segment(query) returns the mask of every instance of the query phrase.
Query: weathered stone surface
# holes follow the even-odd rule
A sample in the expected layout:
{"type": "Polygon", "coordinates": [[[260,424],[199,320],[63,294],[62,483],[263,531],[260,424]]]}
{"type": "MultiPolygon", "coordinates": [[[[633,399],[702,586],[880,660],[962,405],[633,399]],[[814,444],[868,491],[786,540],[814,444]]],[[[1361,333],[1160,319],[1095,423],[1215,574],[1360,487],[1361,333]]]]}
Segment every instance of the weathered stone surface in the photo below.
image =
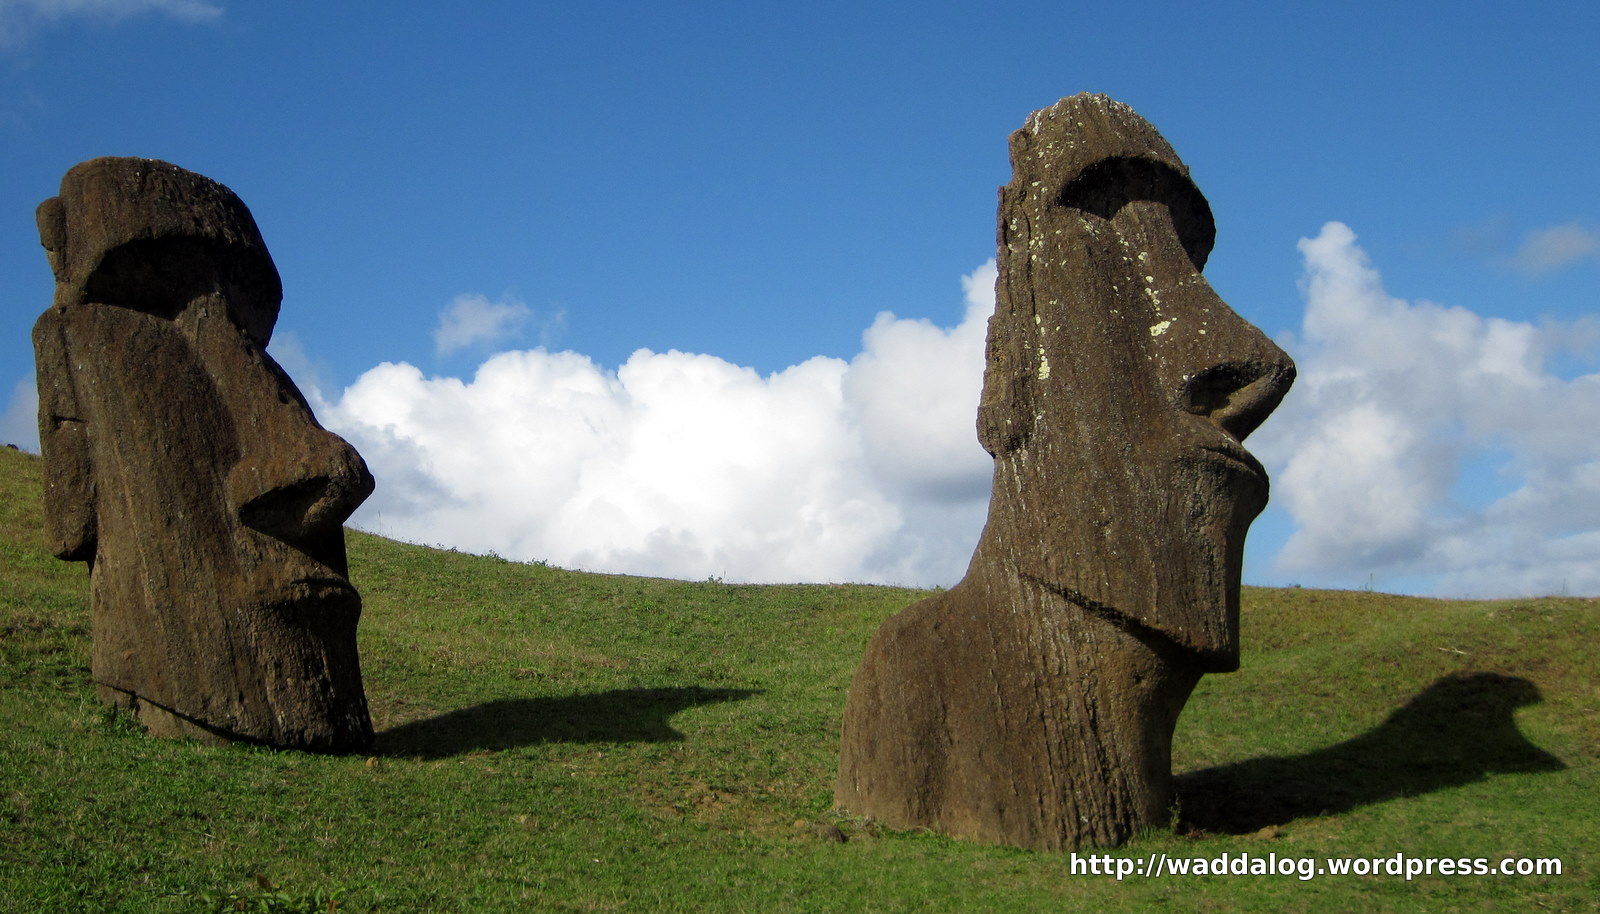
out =
{"type": "Polygon", "coordinates": [[[1140,826],[1164,824],[1171,799],[1170,744],[1176,718],[1201,674],[1237,668],[1239,579],[1244,536],[1268,498],[1265,472],[1239,443],[1275,408],[1294,378],[1290,358],[1224,304],[1200,274],[1214,239],[1211,211],[1166,140],[1129,108],[1102,96],[1080,95],[1033,114],[1009,140],[1014,176],[1000,193],[997,310],[991,321],[977,432],[996,462],[989,518],[967,574],[958,585],[887,620],[872,639],[853,683],[844,718],[837,805],[896,827],[922,827],[979,840],[1045,849],[1122,843],[1140,826]]]}
{"type": "Polygon", "coordinates": [[[359,751],[373,740],[355,642],[361,600],[348,580],[342,523],[372,489],[373,479],[352,447],[317,424],[302,395],[265,351],[282,297],[279,276],[249,211],[229,189],[204,177],[153,159],[101,158],[73,167],[37,213],[41,239],[57,282],[55,300],[34,326],[48,541],[57,556],[89,563],[93,622],[92,674],[104,700],[133,710],[151,732],[327,751],[359,751]]]}

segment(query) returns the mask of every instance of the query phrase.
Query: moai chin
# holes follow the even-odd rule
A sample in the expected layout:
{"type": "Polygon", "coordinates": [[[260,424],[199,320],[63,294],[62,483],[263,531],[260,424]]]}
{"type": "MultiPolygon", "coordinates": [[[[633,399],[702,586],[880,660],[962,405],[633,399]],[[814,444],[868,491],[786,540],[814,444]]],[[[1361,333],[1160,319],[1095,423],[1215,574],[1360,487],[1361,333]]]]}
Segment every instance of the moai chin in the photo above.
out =
{"type": "Polygon", "coordinates": [[[300,392],[265,350],[282,299],[279,276],[249,211],[231,190],[163,161],[105,157],[78,164],[36,212],[41,238],[56,279],[55,300],[34,325],[47,540],[58,557],[89,564],[93,624],[92,674],[102,700],[133,712],[152,733],[330,752],[359,751],[373,742],[355,643],[361,600],[348,578],[342,522],[372,491],[374,481],[357,452],[318,425],[300,392]]]}
{"type": "Polygon", "coordinates": [[[1050,850],[1122,843],[1140,827],[1166,824],[1171,800],[1171,739],[1177,717],[1201,674],[1238,668],[1238,586],[1245,531],[1268,500],[1266,472],[1240,443],[1277,405],[1295,377],[1291,359],[1223,302],[1200,274],[1215,237],[1210,208],[1168,143],[1128,106],[1087,93],[1034,113],[1009,139],[1013,178],[1000,192],[997,304],[990,326],[977,435],[995,460],[990,514],[965,578],[949,591],[914,605],[886,621],[872,638],[847,700],[836,802],[842,808],[898,828],[922,828],[983,841],[1050,850]]]}

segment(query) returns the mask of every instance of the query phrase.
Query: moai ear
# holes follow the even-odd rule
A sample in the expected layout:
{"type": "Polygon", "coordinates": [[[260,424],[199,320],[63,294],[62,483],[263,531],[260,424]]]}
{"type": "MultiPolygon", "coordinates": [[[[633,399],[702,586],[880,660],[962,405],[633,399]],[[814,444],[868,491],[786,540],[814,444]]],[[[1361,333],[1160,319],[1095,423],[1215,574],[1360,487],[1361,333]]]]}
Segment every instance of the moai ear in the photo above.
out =
{"type": "Polygon", "coordinates": [[[55,557],[70,561],[92,561],[96,547],[96,525],[95,490],[88,423],[79,406],[70,369],[70,358],[64,330],[65,314],[60,310],[50,307],[36,323],[33,331],[39,404],[38,411],[41,452],[43,456],[44,514],[46,541],[55,557]]]}

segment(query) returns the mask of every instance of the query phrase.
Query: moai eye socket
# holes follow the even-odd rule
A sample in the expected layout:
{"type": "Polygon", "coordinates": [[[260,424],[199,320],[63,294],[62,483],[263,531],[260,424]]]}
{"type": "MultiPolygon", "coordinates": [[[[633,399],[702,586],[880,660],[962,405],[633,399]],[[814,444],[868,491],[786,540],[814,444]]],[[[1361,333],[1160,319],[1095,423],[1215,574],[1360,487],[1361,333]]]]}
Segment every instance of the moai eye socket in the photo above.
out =
{"type": "Polygon", "coordinates": [[[1166,163],[1141,157],[1117,156],[1100,160],[1085,168],[1063,188],[1056,203],[1109,220],[1132,200],[1148,200],[1168,206],[1181,243],[1197,270],[1203,270],[1215,240],[1215,224],[1209,204],[1190,179],[1166,163]]]}
{"type": "Polygon", "coordinates": [[[271,260],[248,248],[219,243],[209,239],[178,236],[136,240],[107,251],[83,284],[84,301],[127,308],[167,319],[175,319],[195,298],[214,294],[236,312],[235,317],[258,344],[263,345],[277,314],[282,288],[271,260]]]}

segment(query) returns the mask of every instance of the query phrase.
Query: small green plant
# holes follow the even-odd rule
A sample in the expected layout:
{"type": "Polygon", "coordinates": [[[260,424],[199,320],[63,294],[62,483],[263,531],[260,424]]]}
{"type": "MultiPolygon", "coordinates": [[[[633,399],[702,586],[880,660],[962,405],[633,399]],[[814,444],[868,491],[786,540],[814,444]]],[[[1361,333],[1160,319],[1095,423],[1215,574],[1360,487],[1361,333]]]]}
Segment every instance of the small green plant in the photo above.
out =
{"type": "Polygon", "coordinates": [[[258,892],[218,892],[180,893],[178,897],[193,897],[205,906],[205,910],[219,914],[230,912],[246,912],[250,914],[336,914],[341,908],[344,890],[337,888],[331,890],[321,887],[299,890],[291,890],[275,885],[265,875],[257,874],[258,892]]]}
{"type": "Polygon", "coordinates": [[[120,735],[140,735],[145,732],[131,712],[113,707],[96,701],[91,704],[85,702],[87,713],[91,715],[99,728],[105,732],[120,735]]]}

